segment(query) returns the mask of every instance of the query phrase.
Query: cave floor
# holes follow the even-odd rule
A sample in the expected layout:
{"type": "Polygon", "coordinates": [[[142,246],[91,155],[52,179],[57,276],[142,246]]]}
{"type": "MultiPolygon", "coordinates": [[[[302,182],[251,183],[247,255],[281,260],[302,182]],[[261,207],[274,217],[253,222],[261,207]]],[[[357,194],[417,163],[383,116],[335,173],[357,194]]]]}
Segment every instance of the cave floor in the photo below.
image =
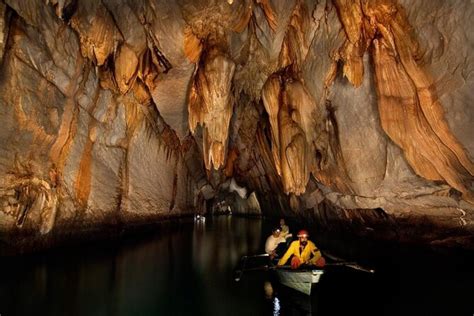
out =
{"type": "MultiPolygon", "coordinates": [[[[333,269],[325,274],[317,288],[309,298],[283,289],[275,291],[272,298],[265,298],[264,285],[269,279],[265,272],[246,274],[239,283],[233,281],[233,270],[242,255],[260,253],[273,224],[271,220],[252,219],[227,216],[211,217],[204,223],[194,223],[190,220],[165,227],[160,226],[150,233],[105,242],[91,243],[77,247],[59,248],[40,253],[1,259],[0,264],[0,315],[251,315],[472,315],[474,311],[474,288],[473,255],[436,252],[392,245],[388,246],[357,240],[339,240],[333,236],[313,234],[313,239],[321,249],[376,269],[376,274],[371,274],[344,268],[333,269]]],[[[293,233],[300,228],[297,223],[289,223],[293,233]]]]}

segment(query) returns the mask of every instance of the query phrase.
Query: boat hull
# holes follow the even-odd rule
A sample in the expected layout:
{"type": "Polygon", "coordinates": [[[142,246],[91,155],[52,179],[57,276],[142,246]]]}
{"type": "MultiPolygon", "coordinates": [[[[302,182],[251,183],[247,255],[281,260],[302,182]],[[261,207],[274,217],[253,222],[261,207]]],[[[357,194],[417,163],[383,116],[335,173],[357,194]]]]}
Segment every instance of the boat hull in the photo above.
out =
{"type": "Polygon", "coordinates": [[[324,271],[320,269],[302,270],[276,269],[275,271],[279,280],[281,284],[307,295],[311,295],[311,289],[313,285],[319,282],[321,277],[324,273],[324,271]]]}

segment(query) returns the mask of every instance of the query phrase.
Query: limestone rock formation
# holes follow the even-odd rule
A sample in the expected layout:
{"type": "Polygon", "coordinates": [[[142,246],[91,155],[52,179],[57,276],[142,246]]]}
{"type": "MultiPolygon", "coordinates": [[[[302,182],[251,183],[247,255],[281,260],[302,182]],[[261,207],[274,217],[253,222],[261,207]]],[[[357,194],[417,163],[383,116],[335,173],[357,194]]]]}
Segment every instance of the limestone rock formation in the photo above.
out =
{"type": "Polygon", "coordinates": [[[464,0],[290,0],[185,0],[173,1],[151,0],[30,0],[22,1],[0,0],[0,61],[1,65],[0,126],[0,236],[3,242],[20,246],[36,240],[54,241],[78,233],[88,233],[204,211],[225,198],[237,212],[306,217],[316,221],[320,228],[341,228],[392,238],[474,247],[474,76],[474,4],[464,0]]]}

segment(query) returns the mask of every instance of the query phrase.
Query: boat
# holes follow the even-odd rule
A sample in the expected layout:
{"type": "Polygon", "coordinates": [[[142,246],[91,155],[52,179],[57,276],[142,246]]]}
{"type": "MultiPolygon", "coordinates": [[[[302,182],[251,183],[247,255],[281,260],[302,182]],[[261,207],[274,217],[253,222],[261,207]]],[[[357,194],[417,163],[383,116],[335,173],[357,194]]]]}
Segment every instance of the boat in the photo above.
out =
{"type": "Polygon", "coordinates": [[[194,216],[194,220],[197,222],[205,222],[206,218],[204,215],[203,215],[198,214],[194,216]]]}
{"type": "Polygon", "coordinates": [[[311,290],[314,284],[319,283],[321,277],[324,273],[324,270],[316,268],[314,269],[302,269],[294,270],[289,267],[276,267],[274,270],[280,283],[285,286],[293,289],[307,295],[311,295],[311,290]]]}
{"type": "Polygon", "coordinates": [[[259,254],[261,255],[244,256],[242,257],[238,266],[234,273],[234,278],[236,282],[240,281],[244,272],[255,271],[260,271],[264,270],[271,271],[278,283],[309,296],[313,285],[318,283],[325,270],[321,268],[313,268],[293,269],[289,266],[278,266],[272,263],[268,254],[259,254]],[[250,265],[250,267],[248,263],[254,263],[250,265]]]}
{"type": "MultiPolygon", "coordinates": [[[[311,291],[315,284],[319,283],[321,277],[325,272],[324,268],[316,267],[310,267],[299,269],[293,269],[289,266],[279,266],[275,265],[275,262],[272,263],[268,254],[261,254],[259,255],[243,256],[237,268],[234,272],[234,278],[236,282],[239,282],[242,277],[244,272],[251,271],[263,271],[261,270],[271,271],[275,277],[277,282],[286,287],[297,291],[306,295],[311,295],[311,291]],[[250,267],[248,263],[249,260],[254,263],[250,267]]],[[[364,267],[355,262],[344,261],[344,259],[333,257],[335,262],[330,262],[325,264],[325,267],[345,267],[368,273],[375,273],[375,270],[364,267]]]]}

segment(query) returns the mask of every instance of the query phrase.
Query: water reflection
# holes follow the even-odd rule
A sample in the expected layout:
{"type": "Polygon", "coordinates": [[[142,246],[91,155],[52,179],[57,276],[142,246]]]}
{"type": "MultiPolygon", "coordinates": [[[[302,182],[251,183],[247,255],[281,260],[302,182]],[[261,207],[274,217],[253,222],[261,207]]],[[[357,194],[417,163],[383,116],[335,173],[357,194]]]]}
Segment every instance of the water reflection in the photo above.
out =
{"type": "Polygon", "coordinates": [[[279,297],[274,297],[273,300],[273,315],[275,316],[279,316],[280,314],[280,302],[278,298],[279,297]]]}
{"type": "Polygon", "coordinates": [[[262,223],[260,220],[249,221],[250,225],[238,218],[230,216],[220,216],[211,219],[211,223],[202,222],[195,222],[195,227],[193,232],[192,247],[192,252],[193,265],[202,270],[203,273],[222,273],[229,270],[229,267],[233,267],[242,255],[256,253],[260,250],[262,223]]]}
{"type": "Polygon", "coordinates": [[[278,296],[276,296],[274,300],[278,302],[277,306],[274,302],[275,307],[274,311],[278,311],[278,315],[290,315],[307,316],[316,315],[316,308],[315,304],[319,298],[317,294],[315,294],[308,296],[290,289],[284,289],[287,291],[281,291],[278,296]]]}
{"type": "Polygon", "coordinates": [[[277,316],[284,315],[307,316],[316,315],[317,307],[316,303],[319,299],[317,285],[313,287],[313,294],[309,296],[281,285],[277,282],[275,278],[270,278],[270,280],[265,281],[263,285],[265,297],[270,303],[271,309],[271,313],[269,312],[266,314],[277,316]]]}
{"type": "Polygon", "coordinates": [[[170,229],[159,227],[153,236],[98,245],[90,245],[72,250],[57,250],[51,253],[6,260],[1,261],[0,310],[1,315],[31,315],[40,310],[42,314],[55,315],[222,315],[223,311],[230,310],[243,314],[258,315],[264,310],[260,290],[252,286],[250,279],[236,286],[231,277],[236,262],[243,254],[259,252],[262,224],[260,220],[246,220],[223,215],[195,225],[192,221],[170,229]]]}
{"type": "Polygon", "coordinates": [[[310,297],[277,284],[270,273],[259,272],[246,274],[238,284],[233,279],[233,269],[242,255],[259,253],[272,225],[260,220],[221,216],[197,223],[192,221],[160,226],[150,235],[54,251],[37,255],[0,260],[0,315],[226,315],[439,315],[471,315],[473,310],[472,297],[474,290],[473,258],[463,255],[444,255],[368,245],[359,241],[341,241],[314,236],[323,251],[328,249],[352,255],[356,260],[366,258],[376,264],[377,274],[371,275],[346,269],[325,273],[310,297]]]}

